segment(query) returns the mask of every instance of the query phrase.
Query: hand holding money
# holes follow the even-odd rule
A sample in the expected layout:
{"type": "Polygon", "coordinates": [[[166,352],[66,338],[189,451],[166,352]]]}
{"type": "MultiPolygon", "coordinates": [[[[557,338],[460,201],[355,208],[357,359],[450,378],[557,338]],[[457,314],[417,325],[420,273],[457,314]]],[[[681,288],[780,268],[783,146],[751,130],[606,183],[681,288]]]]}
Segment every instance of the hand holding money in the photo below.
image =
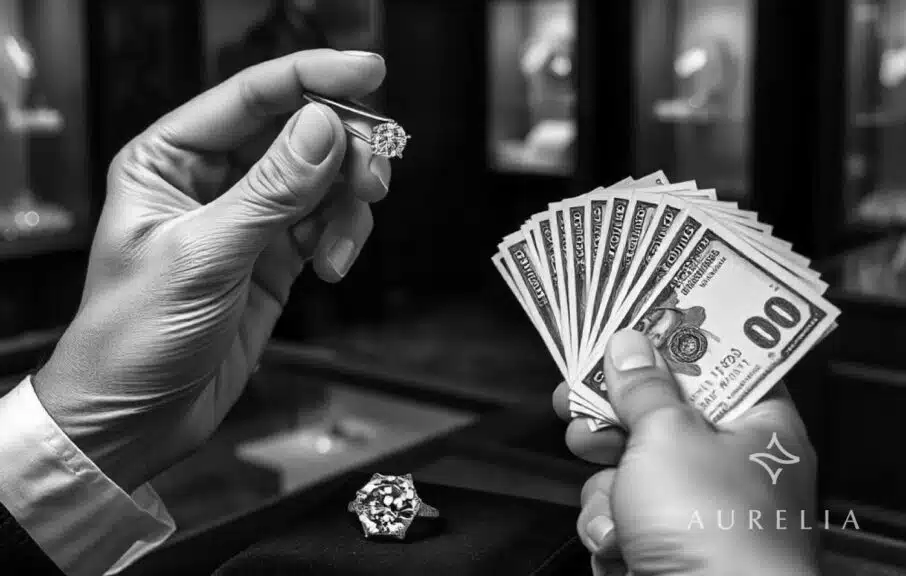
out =
{"type": "Polygon", "coordinates": [[[550,205],[549,210],[532,216],[520,230],[504,238],[493,262],[541,336],[570,389],[570,414],[589,417],[594,429],[621,424],[610,402],[602,360],[609,337],[625,327],[644,333],[664,358],[680,387],[684,400],[699,409],[713,424],[732,421],[754,405],[813,347],[835,327],[839,311],[822,297],[828,286],[809,266],[810,260],[792,251],[792,245],[771,235],[772,227],[759,221],[756,214],[717,199],[715,190],[699,190],[695,182],[670,184],[660,171],[639,180],[626,179],[610,187],[550,205]]]}
{"type": "MultiPolygon", "coordinates": [[[[635,574],[791,574],[817,576],[815,514],[815,457],[802,422],[782,384],[778,386],[748,412],[716,432],[696,409],[686,404],[665,360],[642,334],[627,329],[613,335],[603,360],[614,408],[631,437],[617,468],[607,468],[592,476],[581,491],[582,511],[577,520],[577,533],[592,555],[595,574],[624,574],[623,563],[635,574]],[[783,450],[794,463],[773,474],[749,459],[752,455],[783,450]]],[[[589,437],[602,435],[584,430],[589,437]]]]}

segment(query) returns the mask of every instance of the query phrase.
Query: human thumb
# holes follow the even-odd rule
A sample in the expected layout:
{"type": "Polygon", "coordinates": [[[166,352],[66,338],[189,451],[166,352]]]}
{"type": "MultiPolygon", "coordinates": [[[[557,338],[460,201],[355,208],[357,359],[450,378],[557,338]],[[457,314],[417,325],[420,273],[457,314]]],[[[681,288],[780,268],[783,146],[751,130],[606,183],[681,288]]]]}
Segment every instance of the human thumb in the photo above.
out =
{"type": "Polygon", "coordinates": [[[605,380],[611,402],[617,415],[632,435],[649,421],[668,415],[681,416],[680,420],[692,424],[705,423],[699,413],[684,401],[681,390],[660,354],[654,349],[646,336],[642,333],[627,329],[616,333],[610,340],[604,359],[605,380]]]}
{"type": "Polygon", "coordinates": [[[346,152],[346,135],[340,120],[332,110],[320,104],[309,104],[296,113],[289,121],[268,150],[232,188],[203,208],[196,223],[200,221],[200,233],[209,233],[226,243],[235,251],[258,253],[266,247],[277,233],[285,233],[291,225],[310,214],[316,209],[338,173],[346,152]]]}

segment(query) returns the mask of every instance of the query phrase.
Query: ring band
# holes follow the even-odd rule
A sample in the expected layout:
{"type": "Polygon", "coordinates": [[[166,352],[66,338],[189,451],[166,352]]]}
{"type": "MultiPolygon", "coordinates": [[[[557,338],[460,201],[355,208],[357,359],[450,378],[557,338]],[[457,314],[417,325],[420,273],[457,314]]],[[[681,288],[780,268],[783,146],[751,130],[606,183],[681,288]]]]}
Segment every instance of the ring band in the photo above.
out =
{"type": "Polygon", "coordinates": [[[356,494],[356,498],[348,503],[347,510],[356,514],[361,524],[366,538],[375,537],[392,537],[403,541],[410,526],[416,517],[425,518],[440,518],[440,513],[436,508],[422,502],[415,489],[411,473],[402,476],[375,474],[356,494]]]}

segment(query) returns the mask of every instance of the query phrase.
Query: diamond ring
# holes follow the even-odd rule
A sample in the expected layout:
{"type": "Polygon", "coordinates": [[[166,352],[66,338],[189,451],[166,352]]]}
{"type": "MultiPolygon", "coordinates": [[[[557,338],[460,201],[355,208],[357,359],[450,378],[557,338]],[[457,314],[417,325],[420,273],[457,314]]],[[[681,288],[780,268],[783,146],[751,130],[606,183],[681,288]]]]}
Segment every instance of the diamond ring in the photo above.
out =
{"type": "Polygon", "coordinates": [[[370,145],[372,154],[392,158],[401,158],[408,141],[411,138],[399,124],[392,119],[381,115],[362,103],[352,100],[335,100],[307,92],[302,95],[310,102],[323,104],[332,108],[339,112],[346,112],[367,119],[373,123],[370,135],[355,127],[345,120],[342,121],[347,132],[370,145]]]}
{"type": "Polygon", "coordinates": [[[348,511],[356,514],[363,528],[366,539],[374,536],[393,537],[403,540],[409,527],[416,517],[439,518],[439,513],[437,509],[422,502],[416,492],[411,473],[401,476],[374,474],[367,484],[357,491],[355,500],[348,503],[348,511]]]}

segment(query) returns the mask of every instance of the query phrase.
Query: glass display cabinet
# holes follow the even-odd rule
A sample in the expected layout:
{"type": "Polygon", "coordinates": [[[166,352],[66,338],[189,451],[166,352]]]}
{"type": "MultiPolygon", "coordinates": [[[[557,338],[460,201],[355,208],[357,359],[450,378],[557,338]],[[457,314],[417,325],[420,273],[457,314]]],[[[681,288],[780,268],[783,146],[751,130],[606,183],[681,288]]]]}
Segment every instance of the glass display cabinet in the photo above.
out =
{"type": "Polygon", "coordinates": [[[87,242],[91,215],[87,128],[86,67],[83,3],[79,1],[60,3],[45,1],[0,0],[0,258],[19,257],[87,242]]]}
{"type": "Polygon", "coordinates": [[[498,171],[569,175],[575,167],[576,125],[575,112],[576,92],[575,88],[576,2],[572,0],[497,0],[490,3],[488,17],[488,109],[490,115],[487,132],[489,164],[498,171]]]}
{"type": "Polygon", "coordinates": [[[859,0],[848,3],[847,26],[846,91],[845,97],[843,213],[848,227],[870,230],[877,235],[888,236],[883,241],[845,255],[839,269],[841,291],[892,302],[906,302],[906,237],[902,233],[906,226],[906,164],[901,160],[906,146],[906,0],[859,0]]]}
{"type": "Polygon", "coordinates": [[[816,179],[788,205],[803,215],[800,227],[809,232],[816,247],[815,264],[830,285],[828,297],[841,311],[838,328],[815,356],[797,368],[798,380],[811,382],[815,406],[807,421],[821,464],[819,489],[822,507],[838,518],[851,511],[858,517],[863,535],[878,534],[903,541],[906,536],[906,497],[901,489],[906,479],[906,465],[899,459],[888,457],[887,439],[902,439],[901,415],[906,408],[906,359],[902,352],[902,334],[906,321],[906,218],[906,165],[901,161],[906,145],[906,0],[848,0],[818,4],[806,37],[820,40],[821,54],[813,54],[814,67],[821,71],[812,91],[801,101],[799,119],[815,136],[796,159],[801,164],[814,162],[816,179]]]}
{"type": "Polygon", "coordinates": [[[751,120],[754,48],[755,3],[750,0],[683,0],[675,2],[646,0],[635,3],[634,25],[635,29],[636,107],[636,168],[639,174],[663,169],[676,181],[697,180],[702,187],[716,188],[724,199],[742,201],[750,194],[751,120]]]}

